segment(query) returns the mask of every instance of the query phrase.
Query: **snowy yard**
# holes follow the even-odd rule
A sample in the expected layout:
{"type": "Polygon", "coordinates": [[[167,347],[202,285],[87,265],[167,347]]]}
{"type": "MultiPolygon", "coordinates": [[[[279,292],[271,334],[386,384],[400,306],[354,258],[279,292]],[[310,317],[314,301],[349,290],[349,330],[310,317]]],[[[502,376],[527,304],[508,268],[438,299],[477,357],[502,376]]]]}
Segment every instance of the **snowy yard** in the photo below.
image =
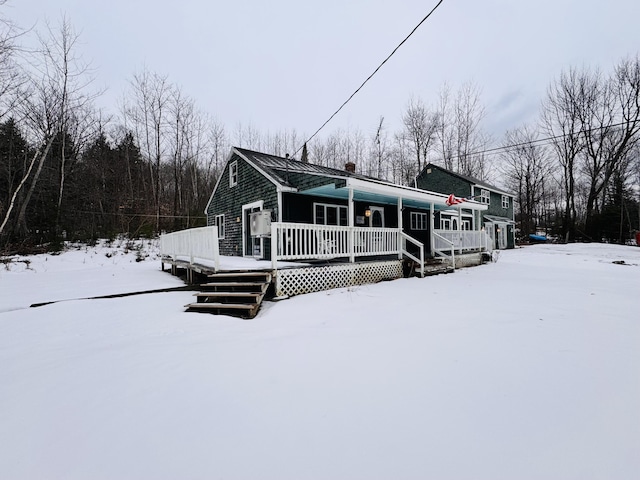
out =
{"type": "Polygon", "coordinates": [[[37,479],[634,479],[640,470],[640,247],[585,244],[581,245],[539,245],[503,252],[496,263],[423,279],[414,278],[306,295],[275,303],[266,302],[254,321],[184,312],[183,305],[191,301],[191,292],[158,293],[114,299],[74,300],[85,297],[182,285],[180,280],[160,271],[159,260],[135,261],[135,255],[95,247],[52,256],[41,255],[7,269],[0,263],[0,478],[16,480],[37,479]],[[38,308],[28,308],[31,303],[67,300],[38,308]]]}

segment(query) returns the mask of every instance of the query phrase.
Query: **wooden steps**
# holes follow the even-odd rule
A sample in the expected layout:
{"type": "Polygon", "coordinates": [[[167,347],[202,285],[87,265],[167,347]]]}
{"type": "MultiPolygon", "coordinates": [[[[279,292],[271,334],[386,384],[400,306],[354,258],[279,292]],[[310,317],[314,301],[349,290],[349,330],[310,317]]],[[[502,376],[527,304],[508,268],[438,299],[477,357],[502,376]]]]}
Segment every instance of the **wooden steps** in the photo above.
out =
{"type": "MultiPolygon", "coordinates": [[[[424,275],[429,276],[454,272],[454,270],[450,263],[445,259],[441,257],[425,259],[424,266],[424,275]]],[[[410,272],[409,276],[420,276],[419,263],[413,262],[410,272]]]]}
{"type": "Polygon", "coordinates": [[[272,275],[271,271],[256,271],[254,272],[228,272],[209,275],[208,282],[200,285],[201,292],[194,294],[196,302],[184,306],[189,311],[196,311],[235,316],[249,319],[255,317],[271,283],[272,275]]]}

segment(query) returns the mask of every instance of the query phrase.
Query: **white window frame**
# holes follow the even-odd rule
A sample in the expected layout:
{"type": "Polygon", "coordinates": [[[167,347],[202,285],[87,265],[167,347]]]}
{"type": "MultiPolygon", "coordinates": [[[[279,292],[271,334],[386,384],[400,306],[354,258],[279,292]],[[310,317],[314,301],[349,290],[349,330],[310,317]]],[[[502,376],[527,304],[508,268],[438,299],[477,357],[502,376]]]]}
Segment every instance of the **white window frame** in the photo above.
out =
{"type": "Polygon", "coordinates": [[[481,189],[480,199],[480,203],[488,205],[490,205],[491,192],[489,190],[485,189],[481,189]]]}
{"type": "Polygon", "coordinates": [[[318,206],[323,207],[324,211],[324,223],[321,225],[327,225],[327,208],[335,208],[336,210],[337,225],[340,226],[348,226],[349,222],[348,215],[348,207],[343,205],[332,204],[318,203],[314,202],[313,207],[313,220],[314,224],[318,224],[317,221],[316,210],[318,206]],[[345,225],[341,225],[340,222],[341,217],[340,214],[342,208],[345,213],[346,223],[345,225]]]}
{"type": "Polygon", "coordinates": [[[452,218],[448,217],[441,216],[440,221],[440,229],[443,230],[450,230],[451,228],[451,219],[452,218]]]}
{"type": "Polygon", "coordinates": [[[507,209],[508,209],[510,204],[509,197],[506,195],[502,195],[502,200],[501,198],[502,204],[502,208],[507,209]]]}
{"type": "Polygon", "coordinates": [[[218,227],[218,239],[224,239],[225,237],[225,215],[223,214],[219,214],[214,217],[214,225],[218,227]]]}
{"type": "Polygon", "coordinates": [[[428,221],[427,214],[422,212],[411,212],[410,220],[411,230],[416,231],[427,231],[428,221]]]}
{"type": "Polygon", "coordinates": [[[229,165],[229,186],[232,187],[236,186],[238,183],[238,167],[237,160],[232,162],[229,165]]]}

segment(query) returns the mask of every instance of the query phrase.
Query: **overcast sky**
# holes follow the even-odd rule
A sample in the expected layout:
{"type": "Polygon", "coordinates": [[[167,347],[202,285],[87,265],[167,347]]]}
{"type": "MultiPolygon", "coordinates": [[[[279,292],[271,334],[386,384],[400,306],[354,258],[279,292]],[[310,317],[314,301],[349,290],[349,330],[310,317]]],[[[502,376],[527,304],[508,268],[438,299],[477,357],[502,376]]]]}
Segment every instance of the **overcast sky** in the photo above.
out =
{"type": "MultiPolygon", "coordinates": [[[[133,74],[145,66],[150,71],[165,75],[231,131],[239,122],[265,132],[295,128],[299,134],[312,134],[431,9],[438,0],[326,0],[319,2],[284,0],[257,1],[153,0],[9,0],[4,15],[23,27],[43,28],[45,19],[56,25],[64,13],[81,36],[81,54],[95,67],[99,85],[109,88],[101,103],[116,112],[115,100],[123,94],[133,74]]],[[[485,127],[498,139],[504,131],[534,118],[549,82],[568,66],[597,66],[608,72],[622,58],[640,52],[640,2],[636,0],[534,0],[445,0],[439,8],[325,130],[325,134],[338,128],[358,129],[368,135],[374,131],[381,115],[390,130],[400,129],[402,112],[412,94],[432,104],[445,81],[455,88],[465,81],[474,81],[481,89],[487,112],[485,127]]]]}

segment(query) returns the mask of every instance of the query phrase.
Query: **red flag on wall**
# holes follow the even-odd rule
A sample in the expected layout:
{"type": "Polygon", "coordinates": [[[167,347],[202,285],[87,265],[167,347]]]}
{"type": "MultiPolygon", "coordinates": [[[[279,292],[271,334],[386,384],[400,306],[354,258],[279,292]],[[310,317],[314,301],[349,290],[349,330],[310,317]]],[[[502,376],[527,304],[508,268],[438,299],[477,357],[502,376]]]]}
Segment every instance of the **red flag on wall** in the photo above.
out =
{"type": "Polygon", "coordinates": [[[445,203],[449,206],[451,206],[457,204],[463,203],[465,200],[461,198],[455,197],[454,194],[450,194],[447,198],[445,203]]]}

